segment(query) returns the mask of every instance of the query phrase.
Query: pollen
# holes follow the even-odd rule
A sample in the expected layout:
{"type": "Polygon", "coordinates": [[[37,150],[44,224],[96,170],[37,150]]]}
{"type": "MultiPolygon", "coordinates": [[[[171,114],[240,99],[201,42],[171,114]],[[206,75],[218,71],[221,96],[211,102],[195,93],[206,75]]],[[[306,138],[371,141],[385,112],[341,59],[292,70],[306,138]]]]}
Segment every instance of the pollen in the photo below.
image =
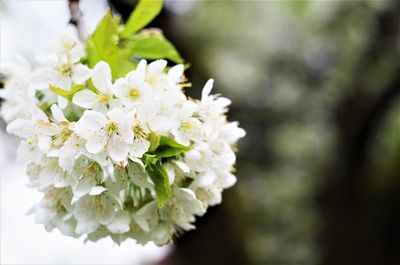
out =
{"type": "Polygon", "coordinates": [[[63,75],[71,75],[72,71],[72,67],[71,64],[63,64],[59,66],[56,69],[57,71],[63,75]]]}
{"type": "Polygon", "coordinates": [[[114,122],[109,122],[111,123],[107,124],[106,128],[105,128],[108,135],[111,135],[117,132],[118,128],[118,124],[114,122]]]}
{"type": "Polygon", "coordinates": [[[142,128],[138,125],[137,125],[133,127],[134,134],[137,136],[145,137],[145,133],[142,128]]]}
{"type": "Polygon", "coordinates": [[[111,97],[107,94],[100,94],[96,96],[98,97],[98,98],[100,102],[101,102],[105,104],[107,104],[109,102],[110,98],[111,97]]]}
{"type": "Polygon", "coordinates": [[[147,80],[147,83],[153,86],[157,84],[157,78],[152,76],[153,77],[149,77],[147,80]]]}
{"type": "Polygon", "coordinates": [[[139,96],[140,98],[140,92],[137,88],[133,88],[129,90],[128,96],[129,98],[134,100],[138,98],[139,96]]]}
{"type": "Polygon", "coordinates": [[[192,127],[190,121],[186,120],[181,123],[181,128],[185,129],[186,130],[190,129],[192,127]]]}

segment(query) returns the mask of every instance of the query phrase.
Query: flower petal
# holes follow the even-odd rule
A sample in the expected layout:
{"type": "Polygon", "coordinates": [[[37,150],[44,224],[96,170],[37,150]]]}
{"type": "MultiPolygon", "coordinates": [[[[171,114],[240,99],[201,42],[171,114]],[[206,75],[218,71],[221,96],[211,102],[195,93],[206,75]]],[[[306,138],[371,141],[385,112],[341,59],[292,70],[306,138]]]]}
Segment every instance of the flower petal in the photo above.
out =
{"type": "Polygon", "coordinates": [[[88,109],[92,109],[97,105],[99,101],[96,94],[93,91],[86,89],[78,92],[74,95],[72,101],[75,105],[88,109]]]}
{"type": "Polygon", "coordinates": [[[127,232],[130,230],[130,226],[129,226],[131,218],[128,212],[123,212],[121,211],[116,214],[115,218],[111,223],[107,225],[107,227],[112,233],[116,233],[119,234],[127,232]]]}
{"type": "Polygon", "coordinates": [[[75,66],[74,65],[72,79],[77,84],[83,84],[86,80],[90,78],[91,74],[92,74],[90,69],[85,65],[81,64],[79,64],[75,66]]]}
{"type": "Polygon", "coordinates": [[[117,136],[118,135],[114,135],[109,139],[108,146],[108,152],[110,156],[113,160],[117,162],[121,162],[125,160],[127,158],[129,151],[129,145],[122,140],[121,137],[117,136]]]}
{"type": "Polygon", "coordinates": [[[110,66],[106,62],[102,61],[99,61],[95,66],[93,70],[92,79],[94,86],[99,90],[104,93],[108,92],[109,86],[110,88],[112,84],[111,81],[112,81],[111,72],[110,66]]]}

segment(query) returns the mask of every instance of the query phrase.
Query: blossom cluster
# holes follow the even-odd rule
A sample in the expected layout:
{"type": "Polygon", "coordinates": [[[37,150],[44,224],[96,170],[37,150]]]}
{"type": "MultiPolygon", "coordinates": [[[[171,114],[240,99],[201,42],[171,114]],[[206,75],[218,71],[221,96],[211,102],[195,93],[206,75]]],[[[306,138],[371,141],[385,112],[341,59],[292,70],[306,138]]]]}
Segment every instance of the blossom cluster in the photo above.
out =
{"type": "Polygon", "coordinates": [[[109,63],[100,60],[92,69],[85,62],[85,50],[83,45],[72,33],[63,37],[51,53],[41,58],[40,63],[34,67],[17,54],[4,70],[7,79],[0,95],[3,100],[1,111],[2,118],[8,123],[7,131],[22,138],[18,151],[18,160],[27,163],[29,186],[37,188],[43,195],[43,199],[31,209],[37,223],[44,224],[47,230],[58,229],[62,234],[74,237],[86,236],[86,240],[94,241],[109,236],[118,244],[128,238],[133,238],[142,245],[150,241],[160,245],[170,242],[174,234],[194,228],[195,216],[202,216],[208,207],[220,203],[222,190],[235,184],[236,178],[232,173],[235,161],[234,145],[245,133],[236,122],[227,122],[226,113],[230,100],[210,93],[213,85],[213,80],[209,80],[204,87],[200,100],[189,99],[182,91],[185,84],[184,65],[180,64],[168,68],[166,60],[156,60],[150,63],[140,59],[135,70],[119,78],[114,78],[109,63]]]}

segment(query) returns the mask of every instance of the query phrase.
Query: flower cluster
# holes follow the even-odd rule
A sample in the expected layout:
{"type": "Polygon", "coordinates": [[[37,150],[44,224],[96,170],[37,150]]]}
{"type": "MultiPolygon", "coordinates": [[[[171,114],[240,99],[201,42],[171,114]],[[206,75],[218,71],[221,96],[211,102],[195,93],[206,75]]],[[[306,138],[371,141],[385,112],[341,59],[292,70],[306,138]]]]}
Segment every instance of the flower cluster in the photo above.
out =
{"type": "Polygon", "coordinates": [[[73,35],[66,35],[51,54],[42,58],[41,64],[35,67],[19,56],[15,56],[4,72],[7,78],[0,95],[3,100],[1,115],[8,124],[7,131],[22,138],[18,151],[18,160],[28,163],[27,170],[30,185],[44,194],[42,201],[32,208],[37,223],[44,224],[49,231],[56,227],[65,235],[76,237],[86,235],[87,240],[93,241],[109,236],[118,244],[128,238],[133,238],[142,244],[152,241],[159,245],[168,243],[176,232],[193,229],[194,217],[203,215],[208,207],[220,203],[222,190],[235,184],[236,178],[232,173],[235,160],[234,145],[245,133],[236,122],[228,122],[226,118],[227,106],[231,103],[228,99],[210,94],[213,84],[212,79],[205,84],[200,101],[186,97],[182,89],[185,85],[184,66],[180,64],[168,68],[166,60],[156,60],[150,63],[140,59],[135,69],[118,78],[113,75],[109,63],[100,60],[91,68],[85,61],[86,56],[84,45],[73,35]]]}

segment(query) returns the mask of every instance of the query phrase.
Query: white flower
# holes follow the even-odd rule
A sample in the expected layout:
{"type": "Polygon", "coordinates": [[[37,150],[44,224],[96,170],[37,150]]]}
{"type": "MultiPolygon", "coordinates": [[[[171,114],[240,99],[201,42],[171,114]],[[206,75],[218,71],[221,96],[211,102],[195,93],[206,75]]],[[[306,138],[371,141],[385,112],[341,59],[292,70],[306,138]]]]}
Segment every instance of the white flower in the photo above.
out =
{"type": "Polygon", "coordinates": [[[76,93],[72,99],[73,103],[83,108],[88,109],[95,109],[100,108],[101,111],[106,111],[108,106],[114,106],[115,102],[113,99],[113,88],[111,72],[110,66],[105,61],[101,61],[96,64],[93,70],[92,76],[92,80],[93,84],[98,91],[96,93],[91,90],[87,89],[82,90],[76,93]]]}
{"type": "Polygon", "coordinates": [[[209,79],[204,88],[203,87],[201,100],[199,104],[199,114],[203,117],[207,119],[210,116],[219,116],[227,111],[227,107],[231,104],[230,100],[226,98],[213,95],[210,95],[211,91],[213,87],[214,81],[213,79],[209,79]]]}
{"type": "Polygon", "coordinates": [[[101,226],[99,225],[108,225],[114,220],[115,216],[115,210],[114,203],[111,198],[104,193],[94,196],[87,195],[78,200],[75,204],[74,216],[77,220],[77,224],[75,232],[78,234],[85,234],[93,232],[101,226]]]}
{"type": "Polygon", "coordinates": [[[114,92],[116,96],[120,99],[124,106],[131,109],[136,106],[138,106],[143,102],[150,100],[152,96],[152,89],[144,80],[144,74],[138,71],[133,71],[128,73],[126,77],[118,79],[115,83],[114,92]]]}
{"type": "Polygon", "coordinates": [[[130,213],[127,211],[118,211],[115,215],[115,217],[113,221],[111,223],[107,224],[107,227],[108,229],[111,233],[120,234],[127,232],[130,230],[130,226],[131,218],[130,213]]]}
{"type": "Polygon", "coordinates": [[[29,213],[35,213],[35,222],[46,226],[46,230],[50,231],[57,227],[61,233],[65,235],[75,237],[79,237],[74,231],[76,223],[75,219],[72,216],[71,211],[73,211],[73,208],[70,202],[71,200],[71,191],[67,188],[50,188],[45,194],[45,195],[41,202],[34,206],[29,213]]]}
{"type": "Polygon", "coordinates": [[[197,106],[194,102],[190,101],[186,101],[178,113],[176,123],[177,121],[176,127],[170,131],[175,137],[178,142],[184,145],[189,145],[191,141],[199,141],[204,137],[204,133],[201,122],[197,119],[192,116],[197,111],[197,106]]]}
{"type": "Polygon", "coordinates": [[[31,81],[33,81],[31,85],[34,89],[46,89],[51,85],[66,90],[70,90],[73,84],[83,84],[86,80],[90,78],[91,72],[89,68],[85,65],[80,63],[81,56],[83,55],[83,48],[78,39],[65,38],[56,52],[46,56],[40,57],[39,59],[45,66],[35,71],[31,81]]]}
{"type": "Polygon", "coordinates": [[[75,132],[81,137],[87,140],[86,145],[85,144],[87,151],[93,154],[97,154],[103,150],[106,150],[110,157],[117,162],[122,162],[127,158],[130,146],[132,144],[134,135],[131,126],[131,115],[119,108],[114,108],[105,115],[99,112],[89,110],[85,111],[81,118],[76,124],[75,132]]]}
{"type": "Polygon", "coordinates": [[[101,184],[107,179],[108,175],[98,163],[83,156],[81,156],[75,163],[73,169],[69,174],[79,181],[72,187],[72,191],[74,195],[74,200],[78,199],[83,196],[88,194],[91,195],[97,195],[107,190],[101,184]]]}
{"type": "Polygon", "coordinates": [[[35,108],[38,101],[35,95],[35,90],[29,89],[29,85],[31,73],[31,65],[21,56],[17,54],[12,54],[10,60],[5,60],[4,67],[0,70],[5,74],[6,78],[4,88],[0,90],[0,96],[3,100],[0,114],[6,122],[10,122],[18,118],[24,118],[29,119],[31,115],[31,109],[35,108]]]}
{"type": "Polygon", "coordinates": [[[191,224],[195,219],[194,215],[202,215],[206,212],[201,201],[197,199],[195,193],[191,189],[185,188],[174,188],[173,191],[174,197],[171,204],[161,209],[161,218],[166,219],[170,222],[174,223],[180,227],[185,230],[190,230],[196,228],[191,224]]]}
{"type": "Polygon", "coordinates": [[[49,232],[55,227],[66,235],[74,237],[85,235],[87,240],[95,241],[108,236],[118,245],[128,238],[134,238],[140,245],[151,241],[158,245],[168,244],[174,235],[194,228],[195,217],[203,215],[208,207],[221,202],[223,190],[235,184],[236,176],[232,174],[236,158],[233,145],[246,134],[235,122],[228,122],[226,112],[231,100],[215,95],[210,95],[214,80],[209,80],[203,88],[201,100],[190,99],[182,92],[186,82],[183,65],[176,65],[168,69],[166,60],[156,60],[149,64],[144,60],[140,61],[136,69],[117,79],[114,84],[110,63],[101,60],[90,70],[85,62],[92,58],[73,31],[62,33],[49,54],[39,58],[43,66],[34,68],[21,57],[15,56],[5,71],[7,77],[4,90],[0,90],[0,97],[6,101],[2,103],[1,114],[8,124],[7,131],[20,137],[22,141],[18,148],[18,160],[26,164],[30,187],[36,188],[45,195],[43,200],[32,209],[36,222],[43,224],[49,232]],[[179,145],[188,146],[187,150],[179,145]],[[161,208],[160,201],[165,202],[161,208]]]}

